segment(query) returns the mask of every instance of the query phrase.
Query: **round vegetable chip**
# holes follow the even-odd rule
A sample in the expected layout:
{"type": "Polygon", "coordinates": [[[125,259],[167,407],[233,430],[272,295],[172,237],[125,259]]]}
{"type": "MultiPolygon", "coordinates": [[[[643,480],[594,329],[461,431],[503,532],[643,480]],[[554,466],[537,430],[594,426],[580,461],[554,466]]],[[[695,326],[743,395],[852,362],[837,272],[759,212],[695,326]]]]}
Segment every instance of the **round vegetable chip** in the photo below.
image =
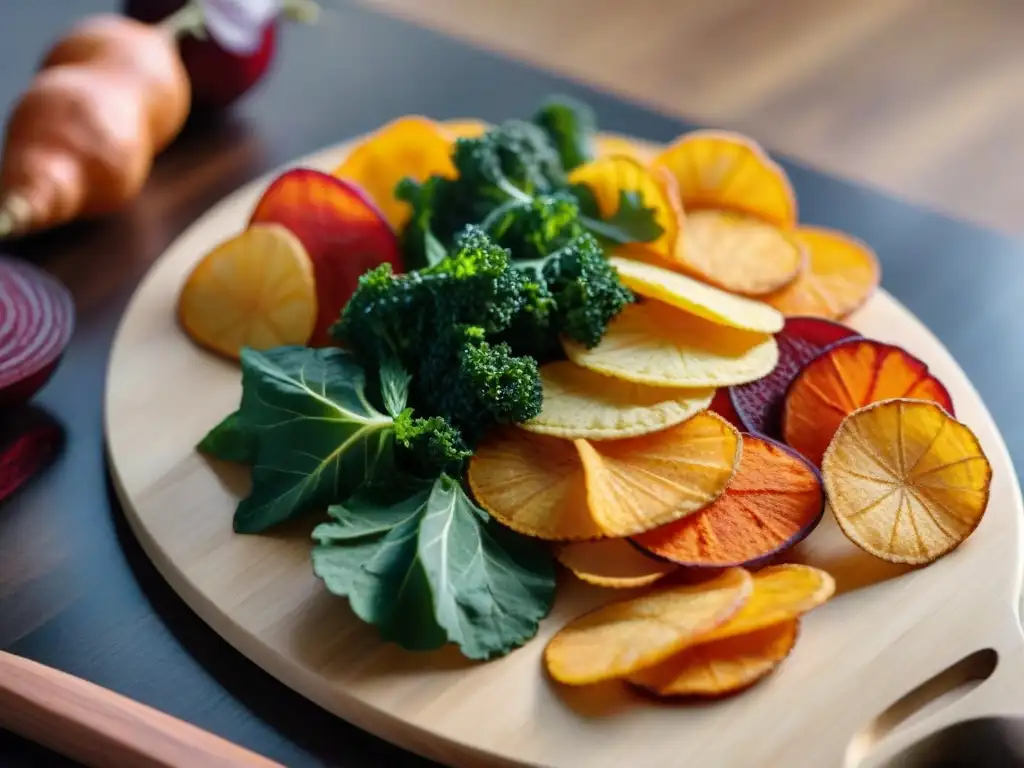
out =
{"type": "Polygon", "coordinates": [[[836,322],[814,317],[792,317],[787,319],[783,330],[775,336],[779,351],[779,362],[771,373],[757,381],[731,387],[727,391],[744,430],[774,437],[781,437],[781,419],[783,403],[790,384],[808,362],[818,355],[823,349],[844,339],[859,336],[857,332],[836,322]]]}
{"type": "Polygon", "coordinates": [[[592,542],[576,542],[558,547],[555,552],[557,560],[583,581],[599,586],[611,588],[634,588],[648,585],[677,569],[676,565],[645,556],[624,539],[606,539],[592,542]]]}
{"type": "Polygon", "coordinates": [[[603,534],[588,512],[586,490],[581,460],[572,442],[508,427],[492,431],[480,445],[470,462],[467,477],[471,489],[478,503],[501,523],[523,534],[550,540],[571,540],[600,538],[603,534]]]}
{"type": "Polygon", "coordinates": [[[179,296],[178,313],[179,322],[192,339],[202,346],[237,360],[243,347],[265,350],[284,345],[304,345],[313,333],[318,311],[312,263],[298,238],[287,229],[277,224],[257,224],[219,245],[199,261],[187,278],[179,296]]]}
{"type": "Polygon", "coordinates": [[[333,172],[334,176],[354,182],[367,192],[396,231],[402,228],[412,213],[409,204],[396,198],[394,192],[399,181],[406,177],[421,181],[433,175],[455,176],[455,171],[451,158],[450,140],[440,126],[425,117],[412,115],[399,118],[383,126],[356,147],[333,172]]]}
{"type": "Polygon", "coordinates": [[[779,290],[793,281],[804,267],[804,248],[793,234],[749,215],[717,210],[698,210],[687,215],[682,247],[678,250],[676,256],[682,267],[699,278],[728,291],[749,296],[761,296],[779,290]]]}
{"type": "Polygon", "coordinates": [[[590,515],[604,535],[614,537],[631,536],[691,515],[709,504],[723,493],[740,460],[741,442],[739,432],[717,415],[704,411],[677,426],[637,438],[592,443],[582,440],[575,440],[584,468],[590,515]]]}
{"type": "Polygon", "coordinates": [[[774,333],[782,329],[785,318],[776,310],[764,303],[732,294],[673,271],[649,263],[612,256],[609,261],[616,269],[623,283],[640,295],[661,301],[720,325],[758,333],[774,333]]]}
{"type": "Polygon", "coordinates": [[[442,132],[452,141],[459,138],[476,138],[487,132],[492,126],[484,121],[472,118],[464,118],[444,121],[441,125],[442,132]]]}
{"type": "Polygon", "coordinates": [[[545,649],[545,661],[548,672],[557,681],[572,685],[583,685],[624,677],[661,662],[683,649],[727,620],[738,611],[752,593],[751,575],[742,569],[730,569],[717,577],[697,585],[676,586],[653,591],[640,597],[611,603],[581,616],[568,623],[551,639],[545,649]]]}
{"type": "Polygon", "coordinates": [[[702,208],[725,209],[756,216],[774,225],[786,228],[795,227],[797,220],[797,201],[791,185],[785,173],[754,140],[739,134],[721,131],[701,130],[684,134],[653,160],[653,165],[667,167],[677,179],[684,209],[688,212],[702,208]]]}
{"type": "Polygon", "coordinates": [[[722,496],[696,514],[633,537],[635,544],[654,555],[686,566],[709,566],[752,565],[778,553],[803,539],[820,522],[824,509],[824,493],[816,469],[792,450],[766,438],[743,435],[740,464],[722,496]]]}
{"type": "Polygon", "coordinates": [[[852,542],[872,555],[888,561],[916,565],[927,564],[954,550],[976,529],[987,507],[992,473],[991,467],[976,436],[937,404],[920,400],[894,399],[868,405],[850,414],[838,428],[822,462],[824,483],[831,508],[841,529],[852,542]]]}
{"type": "Polygon", "coordinates": [[[629,682],[653,694],[664,697],[687,696],[718,697],[741,692],[769,675],[789,654],[795,645],[798,633],[798,621],[790,620],[758,631],[691,647],[662,663],[629,676],[629,682]]]}
{"type": "Polygon", "coordinates": [[[606,132],[598,135],[595,140],[597,156],[602,158],[616,155],[629,157],[646,164],[654,157],[655,152],[648,144],[620,135],[606,132]]]}
{"type": "Polygon", "coordinates": [[[818,227],[799,227],[794,235],[805,246],[807,258],[806,266],[793,282],[775,293],[764,297],[765,301],[787,315],[808,315],[836,319],[842,319],[866,302],[880,283],[880,268],[876,254],[864,243],[842,232],[818,227]]]}
{"type": "Polygon", "coordinates": [[[672,181],[668,178],[663,178],[649,169],[634,158],[622,155],[614,155],[599,158],[574,169],[569,173],[568,179],[571,184],[581,184],[589,188],[594,195],[602,219],[610,219],[619,211],[623,194],[636,194],[640,196],[644,207],[653,209],[655,222],[662,228],[662,234],[655,240],[644,245],[657,253],[669,255],[675,252],[682,225],[682,212],[678,200],[666,184],[672,181]]]}
{"type": "Polygon", "coordinates": [[[573,439],[584,438],[592,440],[613,439],[642,435],[676,425],[709,406],[714,390],[646,386],[600,374],[564,360],[544,365],[539,371],[544,393],[540,415],[518,426],[532,432],[573,439]]]}
{"type": "Polygon", "coordinates": [[[753,381],[771,373],[778,360],[778,349],[773,336],[742,331],[715,324],[656,301],[647,301],[641,304],[630,304],[610,323],[600,343],[591,349],[570,340],[563,340],[563,346],[569,358],[578,365],[606,375],[656,387],[716,387],[753,381]]]}
{"type": "Polygon", "coordinates": [[[952,414],[953,405],[947,390],[929,371],[924,363],[898,347],[867,339],[850,339],[827,349],[805,366],[791,384],[784,403],[782,422],[784,441],[817,465],[840,423],[846,415],[868,403],[895,398],[910,398],[937,402],[952,414]]]}

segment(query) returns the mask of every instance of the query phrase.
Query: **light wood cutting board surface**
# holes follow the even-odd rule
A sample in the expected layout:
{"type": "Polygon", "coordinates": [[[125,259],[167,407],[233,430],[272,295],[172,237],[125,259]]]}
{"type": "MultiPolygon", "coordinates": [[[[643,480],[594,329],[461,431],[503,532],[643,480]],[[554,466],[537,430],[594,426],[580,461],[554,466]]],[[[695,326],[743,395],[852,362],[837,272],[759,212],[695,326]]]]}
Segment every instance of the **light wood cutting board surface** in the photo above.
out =
{"type": "MultiPolygon", "coordinates": [[[[239,403],[239,367],[195,347],[176,325],[174,309],[180,287],[194,263],[214,245],[243,229],[254,205],[275,172],[240,190],[214,207],[175,242],[142,283],[122,320],[109,366],[105,412],[108,451],[115,484],[130,524],[155,565],[186,602],[226,640],[272,675],[337,715],[406,748],[453,765],[631,766],[869,766],[903,744],[948,722],[983,713],[1024,714],[1024,646],[1018,616],[1021,576],[1021,498],[1017,480],[1002,438],[972,385],[938,340],[893,298],[881,291],[849,323],[865,335],[900,344],[925,361],[951,391],[959,418],[977,433],[995,469],[990,507],[980,527],[957,552],[916,572],[871,558],[846,541],[828,513],[820,527],[788,558],[822,567],[837,579],[837,597],[804,619],[796,649],[774,675],[740,696],[714,703],[664,706],[612,685],[580,690],[555,686],[544,674],[540,655],[548,638],[578,613],[624,593],[585,586],[563,576],[554,609],[533,641],[501,660],[469,663],[453,648],[417,655],[383,643],[313,576],[310,560],[312,521],[297,523],[271,535],[243,536],[231,532],[232,510],[249,485],[246,470],[207,460],[193,449],[201,436],[239,403]],[[918,711],[932,693],[888,709],[911,690],[967,658],[930,689],[961,688],[926,711],[918,711]]],[[[342,144],[290,164],[331,170],[347,152],[342,144]]]]}

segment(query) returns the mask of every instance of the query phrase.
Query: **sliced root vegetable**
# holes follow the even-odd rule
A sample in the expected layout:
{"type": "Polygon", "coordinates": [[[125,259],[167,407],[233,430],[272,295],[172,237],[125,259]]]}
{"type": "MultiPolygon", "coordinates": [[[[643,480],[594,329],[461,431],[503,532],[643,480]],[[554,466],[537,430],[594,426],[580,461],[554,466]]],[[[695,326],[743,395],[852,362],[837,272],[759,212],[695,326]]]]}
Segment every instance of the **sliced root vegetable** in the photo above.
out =
{"type": "Polygon", "coordinates": [[[677,180],[684,209],[688,211],[703,209],[724,209],[756,216],[774,225],[786,228],[795,227],[797,220],[797,200],[789,180],[782,168],[752,139],[735,133],[702,129],[685,134],[654,158],[651,164],[668,168],[677,180]]]}
{"type": "Polygon", "coordinates": [[[768,676],[789,654],[797,642],[798,620],[790,620],[758,631],[690,647],[658,665],[630,675],[627,681],[653,694],[663,697],[721,697],[741,692],[768,676]]]}
{"type": "Polygon", "coordinates": [[[636,260],[613,257],[608,260],[616,269],[623,283],[642,296],[660,301],[719,325],[757,333],[775,333],[783,328],[784,316],[767,304],[732,294],[665,268],[636,260]]]}
{"type": "Polygon", "coordinates": [[[791,383],[784,402],[782,421],[783,437],[788,444],[819,466],[823,454],[839,425],[848,414],[869,403],[896,398],[906,398],[935,401],[952,414],[953,405],[947,390],[930,372],[924,363],[898,347],[867,339],[851,339],[828,348],[806,365],[791,383]]]}
{"type": "Polygon", "coordinates": [[[562,343],[568,357],[576,364],[601,374],[655,387],[693,388],[717,387],[754,381],[772,372],[778,360],[778,349],[773,336],[742,331],[716,324],[656,301],[646,301],[639,304],[628,304],[610,324],[600,343],[592,348],[567,340],[562,343]]]}
{"type": "Polygon", "coordinates": [[[305,345],[314,330],[317,317],[317,299],[314,284],[313,267],[304,247],[297,237],[284,227],[276,224],[252,225],[245,231],[218,246],[199,261],[188,277],[179,296],[178,307],[179,322],[190,337],[200,345],[234,359],[238,358],[243,347],[265,350],[284,345],[305,345]]]}
{"type": "Polygon", "coordinates": [[[454,141],[459,138],[476,138],[487,132],[492,126],[486,122],[472,118],[461,118],[443,121],[440,126],[443,133],[450,141],[454,141]]]}
{"type": "Polygon", "coordinates": [[[596,153],[599,158],[614,156],[624,156],[632,158],[647,165],[657,152],[650,145],[625,136],[606,132],[598,135],[595,140],[596,148],[596,153]]]}
{"type": "Polygon", "coordinates": [[[583,464],[590,515],[605,536],[616,537],[631,536],[686,517],[705,507],[721,495],[736,470],[741,454],[740,434],[733,427],[716,415],[705,411],[674,427],[641,437],[591,443],[581,440],[575,441],[583,464]]]}
{"type": "Polygon", "coordinates": [[[719,576],[700,584],[659,589],[640,597],[611,603],[572,620],[551,639],[545,649],[545,664],[550,675],[557,681],[571,685],[583,685],[624,677],[665,660],[726,621],[740,609],[752,592],[752,577],[743,569],[730,569],[719,576]]]}
{"type": "Polygon", "coordinates": [[[587,497],[582,464],[578,452],[571,441],[535,434],[510,427],[493,431],[480,445],[470,462],[467,478],[477,502],[499,522],[523,534],[549,540],[580,540],[600,538],[603,534],[588,512],[587,497]]]}
{"type": "Polygon", "coordinates": [[[715,390],[647,386],[600,374],[578,366],[569,361],[558,361],[543,366],[539,371],[544,394],[540,415],[518,426],[529,431],[570,439],[583,438],[591,440],[615,439],[638,436],[670,427],[707,408],[715,390]]]}
{"type": "Polygon", "coordinates": [[[681,267],[703,280],[730,292],[750,296],[762,296],[777,291],[795,280],[804,267],[805,249],[792,233],[749,215],[717,210],[705,210],[688,213],[681,248],[676,251],[676,259],[681,267]]]}
{"type": "Polygon", "coordinates": [[[827,347],[845,339],[860,336],[857,332],[838,323],[815,317],[792,317],[787,319],[783,330],[775,336],[779,351],[779,360],[773,371],[757,381],[731,387],[727,391],[743,429],[773,437],[782,437],[781,423],[782,409],[789,386],[805,365],[827,347]]]}
{"type": "Polygon", "coordinates": [[[46,383],[55,371],[70,340],[75,326],[75,307],[71,294],[59,281],[48,273],[25,262],[0,257],[0,405],[13,405],[26,402],[46,383]]]}
{"type": "Polygon", "coordinates": [[[667,255],[674,253],[677,247],[683,220],[683,214],[677,197],[667,185],[672,183],[671,177],[665,178],[654,172],[637,160],[625,155],[614,155],[599,158],[576,168],[570,172],[568,179],[571,184],[580,184],[590,188],[603,219],[612,218],[619,210],[624,195],[639,195],[645,208],[653,208],[655,221],[662,229],[662,234],[655,240],[643,245],[657,253],[667,255]]]}
{"type": "Polygon", "coordinates": [[[559,546],[555,552],[557,560],[581,580],[599,586],[613,588],[634,588],[649,585],[677,569],[676,565],[645,556],[624,539],[606,539],[592,542],[577,542],[559,546]]]}
{"type": "Polygon", "coordinates": [[[406,176],[420,182],[433,175],[454,176],[455,170],[451,157],[451,125],[446,128],[425,117],[409,114],[385,124],[352,150],[342,163],[333,171],[333,175],[356,184],[368,193],[394,230],[400,230],[409,219],[412,210],[409,204],[397,199],[394,194],[397,184],[406,176]]]}
{"type": "Polygon", "coordinates": [[[385,262],[392,264],[395,271],[400,271],[402,263],[397,239],[375,206],[353,185],[315,170],[300,168],[287,171],[272,182],[256,205],[249,224],[279,224],[291,231],[302,243],[313,264],[319,310],[315,328],[310,340],[310,346],[325,346],[331,342],[327,329],[339,318],[341,310],[356,288],[359,278],[364,272],[385,262]]]}
{"type": "Polygon", "coordinates": [[[920,400],[894,399],[868,405],[848,415],[835,434],[822,462],[824,484],[832,511],[841,529],[856,546],[885,561],[915,565],[927,564],[953,551],[974,531],[982,519],[988,503],[992,469],[976,436],[937,404],[920,400]]]}
{"type": "Polygon", "coordinates": [[[744,435],[739,466],[723,494],[708,506],[690,516],[633,537],[633,543],[651,554],[682,565],[720,567],[739,565],[751,567],[800,541],[809,534],[821,519],[824,511],[824,493],[817,471],[812,465],[789,448],[766,438],[744,435]]]}
{"type": "Polygon", "coordinates": [[[764,300],[788,316],[807,315],[835,319],[842,319],[864,304],[880,283],[880,267],[876,254],[866,244],[842,232],[818,227],[799,227],[794,234],[806,249],[806,266],[793,282],[775,293],[765,296],[764,300]]]}

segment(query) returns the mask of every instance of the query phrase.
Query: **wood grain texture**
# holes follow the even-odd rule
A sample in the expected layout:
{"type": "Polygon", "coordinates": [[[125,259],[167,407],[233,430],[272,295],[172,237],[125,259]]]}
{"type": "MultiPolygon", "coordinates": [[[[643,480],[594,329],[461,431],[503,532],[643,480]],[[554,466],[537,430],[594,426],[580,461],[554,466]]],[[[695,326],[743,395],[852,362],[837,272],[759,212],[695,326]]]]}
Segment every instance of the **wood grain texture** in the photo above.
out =
{"type": "Polygon", "coordinates": [[[599,86],[676,116],[751,133],[768,146],[829,171],[901,194],[947,212],[1011,232],[1024,233],[1024,145],[1017,130],[1024,115],[1024,54],[1017,31],[1024,25],[1024,5],[1008,0],[862,0],[845,4],[807,0],[686,0],[638,0],[630,4],[611,0],[520,0],[504,3],[493,0],[361,0],[365,4],[599,86]]]}
{"type": "Polygon", "coordinates": [[[179,766],[203,766],[207,768],[283,768],[278,764],[195,727],[86,681],[26,659],[0,652],[0,726],[25,736],[58,752],[95,768],[117,765],[126,768],[175,768],[179,766]]]}
{"type": "MultiPolygon", "coordinates": [[[[1024,643],[1018,618],[1021,577],[1020,490],[1006,448],[992,420],[964,373],[932,334],[887,293],[879,292],[849,323],[866,335],[901,344],[925,361],[950,390],[960,417],[977,433],[994,466],[991,507],[979,528],[957,551],[929,567],[915,571],[873,559],[846,541],[830,516],[792,554],[793,559],[827,569],[837,579],[837,597],[805,618],[797,649],[776,674],[740,697],[707,706],[659,707],[615,685],[580,691],[552,685],[542,670],[541,653],[546,640],[573,616],[610,598],[607,591],[568,581],[561,585],[554,610],[533,641],[503,659],[483,664],[467,662],[453,649],[414,655],[384,644],[312,575],[309,556],[311,522],[299,522],[268,536],[238,536],[231,531],[231,511],[249,483],[244,470],[205,460],[193,448],[205,432],[237,405],[241,386],[237,366],[196,348],[175,325],[174,308],[180,286],[194,263],[214,244],[242,229],[269,175],[220,202],[176,240],[135,293],[118,331],[109,367],[105,414],[108,451],[116,486],[132,528],[160,572],[192,608],[232,645],[280,680],[333,713],[406,748],[453,765],[660,766],[671,764],[744,765],[840,765],[863,727],[914,688],[979,650],[994,649],[1000,664],[971,694],[909,726],[878,755],[951,722],[981,713],[1024,714],[1020,673],[1024,671],[1024,643]]],[[[329,171],[346,151],[344,145],[293,162],[329,171]]]]}

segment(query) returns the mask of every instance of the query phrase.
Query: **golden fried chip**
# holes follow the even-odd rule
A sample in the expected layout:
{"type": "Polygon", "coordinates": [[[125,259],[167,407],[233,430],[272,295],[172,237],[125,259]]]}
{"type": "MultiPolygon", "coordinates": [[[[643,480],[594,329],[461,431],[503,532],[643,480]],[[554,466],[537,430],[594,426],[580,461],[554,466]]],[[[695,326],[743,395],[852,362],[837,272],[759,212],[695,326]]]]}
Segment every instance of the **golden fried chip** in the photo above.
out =
{"type": "Polygon", "coordinates": [[[677,565],[646,556],[623,538],[594,541],[576,542],[559,546],[555,552],[557,560],[583,581],[599,586],[611,588],[634,588],[648,585],[677,569],[677,565]]]}

